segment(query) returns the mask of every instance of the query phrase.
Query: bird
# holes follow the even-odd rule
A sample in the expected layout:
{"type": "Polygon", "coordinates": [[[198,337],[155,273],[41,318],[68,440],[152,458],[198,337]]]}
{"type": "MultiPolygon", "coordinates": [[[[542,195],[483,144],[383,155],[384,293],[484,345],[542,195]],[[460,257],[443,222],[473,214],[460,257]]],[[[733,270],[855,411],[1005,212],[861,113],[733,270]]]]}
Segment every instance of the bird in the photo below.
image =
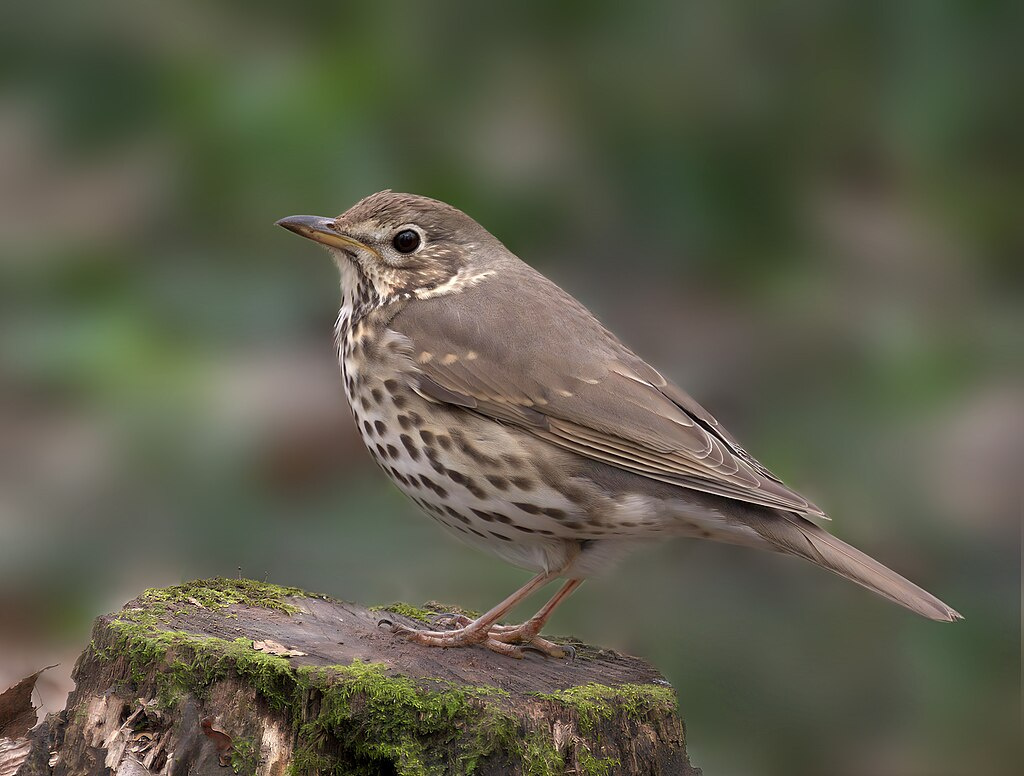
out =
{"type": "Polygon", "coordinates": [[[437,199],[385,190],[364,198],[335,218],[299,215],[279,219],[277,225],[326,247],[340,273],[341,303],[334,332],[345,391],[360,435],[374,460],[425,513],[466,542],[536,574],[526,584],[478,618],[456,614],[426,630],[389,622],[395,633],[422,645],[444,647],[480,645],[513,658],[527,650],[564,658],[570,650],[539,635],[550,615],[586,578],[601,573],[638,546],[680,537],[713,540],[801,557],[934,621],[955,621],[962,616],[933,595],[820,527],[827,514],[762,466],[700,403],[627,347],[579,301],[522,260],[466,213],[437,199]],[[512,608],[556,579],[563,584],[535,615],[518,626],[499,624],[512,608]]]}

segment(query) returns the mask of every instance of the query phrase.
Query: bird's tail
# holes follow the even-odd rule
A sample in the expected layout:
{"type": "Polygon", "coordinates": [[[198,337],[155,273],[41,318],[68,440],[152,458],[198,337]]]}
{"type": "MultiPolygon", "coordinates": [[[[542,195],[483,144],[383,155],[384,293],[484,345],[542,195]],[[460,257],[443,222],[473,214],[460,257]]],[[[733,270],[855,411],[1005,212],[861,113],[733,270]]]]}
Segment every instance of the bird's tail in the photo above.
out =
{"type": "Polygon", "coordinates": [[[751,514],[745,515],[750,526],[779,551],[799,556],[860,585],[920,615],[934,620],[952,622],[963,618],[960,614],[931,594],[865,554],[828,533],[810,521],[791,513],[750,510],[751,514]]]}

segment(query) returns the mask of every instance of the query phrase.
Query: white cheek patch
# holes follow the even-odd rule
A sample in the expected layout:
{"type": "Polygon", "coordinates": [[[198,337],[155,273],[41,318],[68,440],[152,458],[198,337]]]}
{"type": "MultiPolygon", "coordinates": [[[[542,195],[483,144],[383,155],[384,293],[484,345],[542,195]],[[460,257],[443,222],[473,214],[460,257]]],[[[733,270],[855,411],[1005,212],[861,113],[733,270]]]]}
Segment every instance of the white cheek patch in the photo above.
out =
{"type": "Polygon", "coordinates": [[[428,299],[459,291],[477,284],[495,273],[491,270],[478,272],[472,268],[462,268],[446,282],[431,288],[421,288],[413,290],[412,294],[419,299],[428,299]]]}

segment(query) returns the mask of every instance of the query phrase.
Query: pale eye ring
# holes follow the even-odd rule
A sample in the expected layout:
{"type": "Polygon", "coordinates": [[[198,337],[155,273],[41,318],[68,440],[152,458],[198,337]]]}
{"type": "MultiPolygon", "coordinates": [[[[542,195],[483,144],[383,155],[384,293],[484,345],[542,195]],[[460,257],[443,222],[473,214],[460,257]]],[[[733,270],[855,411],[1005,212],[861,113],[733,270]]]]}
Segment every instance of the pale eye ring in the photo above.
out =
{"type": "Polygon", "coordinates": [[[409,254],[415,251],[421,245],[421,239],[419,234],[416,230],[407,228],[401,230],[394,235],[392,242],[394,249],[401,254],[409,254]]]}

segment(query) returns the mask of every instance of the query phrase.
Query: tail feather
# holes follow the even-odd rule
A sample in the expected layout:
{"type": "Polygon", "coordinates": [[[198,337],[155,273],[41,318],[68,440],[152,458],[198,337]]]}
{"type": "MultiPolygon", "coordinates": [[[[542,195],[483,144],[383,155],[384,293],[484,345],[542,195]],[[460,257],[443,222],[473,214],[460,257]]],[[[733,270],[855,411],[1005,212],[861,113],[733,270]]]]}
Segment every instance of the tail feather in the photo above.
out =
{"type": "Polygon", "coordinates": [[[746,515],[752,528],[779,551],[800,556],[918,614],[933,620],[950,622],[963,619],[960,614],[937,598],[867,555],[828,533],[813,523],[794,514],[756,510],[756,515],[746,515]]]}

